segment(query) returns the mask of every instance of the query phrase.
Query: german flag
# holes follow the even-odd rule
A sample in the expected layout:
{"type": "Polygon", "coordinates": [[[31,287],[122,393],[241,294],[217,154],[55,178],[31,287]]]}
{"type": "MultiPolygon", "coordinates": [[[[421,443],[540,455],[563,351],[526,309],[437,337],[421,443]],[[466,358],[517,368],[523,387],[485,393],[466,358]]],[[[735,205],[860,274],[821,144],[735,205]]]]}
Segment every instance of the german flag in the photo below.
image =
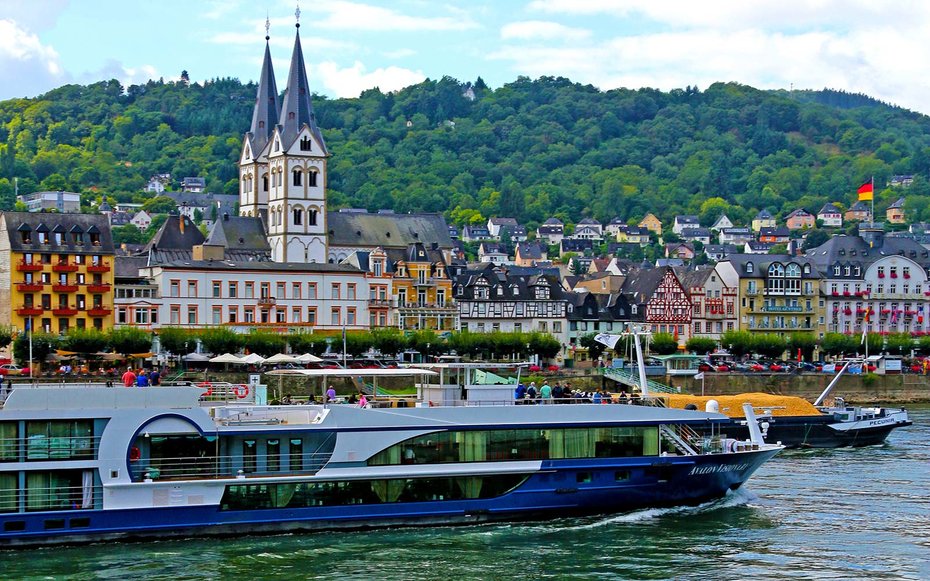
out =
{"type": "Polygon", "coordinates": [[[857,192],[859,201],[873,201],[873,184],[871,180],[859,186],[857,192]]]}

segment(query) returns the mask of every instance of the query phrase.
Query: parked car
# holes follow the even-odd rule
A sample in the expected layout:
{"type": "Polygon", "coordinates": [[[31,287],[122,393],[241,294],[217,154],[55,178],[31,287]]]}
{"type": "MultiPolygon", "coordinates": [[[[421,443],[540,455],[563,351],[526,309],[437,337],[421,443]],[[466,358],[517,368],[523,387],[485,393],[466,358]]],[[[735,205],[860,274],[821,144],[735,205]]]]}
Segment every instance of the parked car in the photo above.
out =
{"type": "Polygon", "coordinates": [[[8,375],[12,376],[25,375],[30,375],[30,371],[28,367],[20,367],[16,365],[11,363],[0,365],[0,375],[8,375]]]}
{"type": "Polygon", "coordinates": [[[754,360],[748,360],[744,363],[748,368],[749,371],[754,372],[761,372],[766,370],[766,366],[758,361],[754,360]]]}
{"type": "Polygon", "coordinates": [[[768,366],[769,371],[776,372],[784,372],[787,370],[786,367],[783,363],[775,361],[776,362],[771,362],[768,366]]]}

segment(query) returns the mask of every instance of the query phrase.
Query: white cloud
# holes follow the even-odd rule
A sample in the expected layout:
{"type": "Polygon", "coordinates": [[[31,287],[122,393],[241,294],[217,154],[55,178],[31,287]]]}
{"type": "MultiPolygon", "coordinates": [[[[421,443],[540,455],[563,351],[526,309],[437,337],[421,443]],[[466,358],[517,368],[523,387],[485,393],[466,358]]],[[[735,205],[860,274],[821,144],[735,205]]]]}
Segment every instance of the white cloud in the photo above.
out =
{"type": "Polygon", "coordinates": [[[903,54],[920,54],[924,49],[922,41],[929,33],[911,36],[895,35],[892,29],[873,28],[868,31],[844,33],[816,31],[794,34],[748,29],[735,31],[697,30],[618,37],[588,46],[565,48],[541,44],[534,46],[505,46],[490,55],[490,59],[508,61],[516,73],[532,76],[559,75],[606,89],[624,86],[634,88],[645,86],[668,90],[695,84],[703,88],[717,81],[734,81],[762,88],[832,88],[864,93],[909,108],[930,112],[930,68],[924,60],[901,58],[903,54]],[[886,39],[879,44],[874,37],[886,39]]]}
{"type": "Polygon", "coordinates": [[[378,86],[382,92],[396,91],[410,85],[422,82],[426,77],[422,72],[393,66],[378,69],[368,72],[363,64],[357,60],[352,67],[341,68],[331,60],[320,64],[311,71],[311,84],[321,83],[329,92],[337,97],[358,97],[362,91],[378,86]]]}
{"type": "Polygon", "coordinates": [[[394,10],[368,4],[339,0],[321,3],[313,8],[320,13],[320,17],[303,11],[301,19],[303,23],[306,18],[316,28],[324,30],[332,29],[376,31],[439,31],[464,30],[476,27],[476,23],[471,20],[466,13],[446,7],[453,12],[451,16],[412,16],[400,13],[394,10]]]}
{"type": "Polygon", "coordinates": [[[587,39],[591,35],[590,31],[578,28],[569,27],[559,23],[546,21],[534,20],[508,23],[501,28],[501,38],[505,40],[558,39],[569,41],[577,41],[587,39]]]}
{"type": "MultiPolygon", "coordinates": [[[[157,79],[162,76],[154,66],[148,64],[130,67],[115,59],[108,59],[103,66],[99,69],[82,73],[78,81],[82,83],[91,83],[116,78],[124,87],[146,83],[149,79],[157,79]]],[[[181,70],[179,69],[165,80],[179,80],[181,70]]]]}
{"type": "Polygon", "coordinates": [[[1,19],[0,24],[0,79],[16,79],[15,83],[8,82],[0,83],[0,99],[13,97],[34,96],[51,89],[67,80],[67,76],[61,65],[58,54],[53,47],[44,45],[36,35],[24,28],[18,23],[9,19],[1,19]]]}
{"type": "Polygon", "coordinates": [[[395,50],[389,51],[382,53],[384,57],[393,60],[408,58],[417,55],[417,53],[415,50],[407,48],[400,48],[395,50]]]}
{"type": "Polygon", "coordinates": [[[883,24],[905,26],[910,22],[925,20],[930,14],[930,5],[920,0],[899,0],[891,11],[888,4],[879,0],[823,0],[801,1],[769,0],[665,0],[658,2],[654,0],[533,0],[528,6],[530,10],[553,14],[566,14],[586,16],[597,15],[609,15],[621,18],[639,16],[658,23],[688,28],[707,27],[718,29],[729,29],[751,27],[796,29],[800,27],[819,26],[829,28],[844,27],[872,27],[883,24]]]}

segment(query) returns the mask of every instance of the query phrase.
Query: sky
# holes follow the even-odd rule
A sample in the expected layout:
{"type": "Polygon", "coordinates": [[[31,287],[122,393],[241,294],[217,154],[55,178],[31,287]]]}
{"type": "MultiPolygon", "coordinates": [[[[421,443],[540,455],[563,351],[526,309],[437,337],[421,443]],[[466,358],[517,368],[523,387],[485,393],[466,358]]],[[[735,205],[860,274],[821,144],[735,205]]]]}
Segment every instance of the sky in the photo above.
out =
{"type": "MultiPolygon", "coordinates": [[[[304,0],[300,6],[300,30],[312,91],[332,97],[355,97],[372,86],[388,91],[447,75],[466,82],[481,77],[495,89],[519,77],[560,76],[604,89],[652,87],[664,90],[696,86],[702,90],[714,82],[737,82],[764,89],[840,89],[864,94],[930,115],[930,1],[915,0],[427,0],[304,0]]],[[[279,88],[284,88],[295,31],[295,0],[0,0],[0,99],[36,96],[66,83],[90,83],[117,77],[125,86],[159,78],[174,80],[186,69],[192,81],[226,77],[257,81],[263,52],[266,18],[270,20],[271,47],[279,88]]]]}

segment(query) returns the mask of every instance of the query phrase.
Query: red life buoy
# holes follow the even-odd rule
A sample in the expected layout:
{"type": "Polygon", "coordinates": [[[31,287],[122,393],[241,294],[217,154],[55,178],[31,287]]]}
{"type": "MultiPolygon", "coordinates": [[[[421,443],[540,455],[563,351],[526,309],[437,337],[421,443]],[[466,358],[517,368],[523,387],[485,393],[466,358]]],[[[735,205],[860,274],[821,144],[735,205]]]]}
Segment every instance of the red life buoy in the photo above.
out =
{"type": "Polygon", "coordinates": [[[212,384],[208,382],[203,382],[198,384],[198,387],[206,389],[206,391],[201,395],[205,396],[208,396],[212,394],[212,384]]]}
{"type": "Polygon", "coordinates": [[[244,385],[238,385],[233,388],[233,392],[238,399],[242,399],[248,396],[249,392],[249,386],[242,384],[244,385]]]}
{"type": "Polygon", "coordinates": [[[141,460],[141,450],[137,447],[133,446],[130,450],[129,457],[131,462],[135,462],[141,460]]]}

